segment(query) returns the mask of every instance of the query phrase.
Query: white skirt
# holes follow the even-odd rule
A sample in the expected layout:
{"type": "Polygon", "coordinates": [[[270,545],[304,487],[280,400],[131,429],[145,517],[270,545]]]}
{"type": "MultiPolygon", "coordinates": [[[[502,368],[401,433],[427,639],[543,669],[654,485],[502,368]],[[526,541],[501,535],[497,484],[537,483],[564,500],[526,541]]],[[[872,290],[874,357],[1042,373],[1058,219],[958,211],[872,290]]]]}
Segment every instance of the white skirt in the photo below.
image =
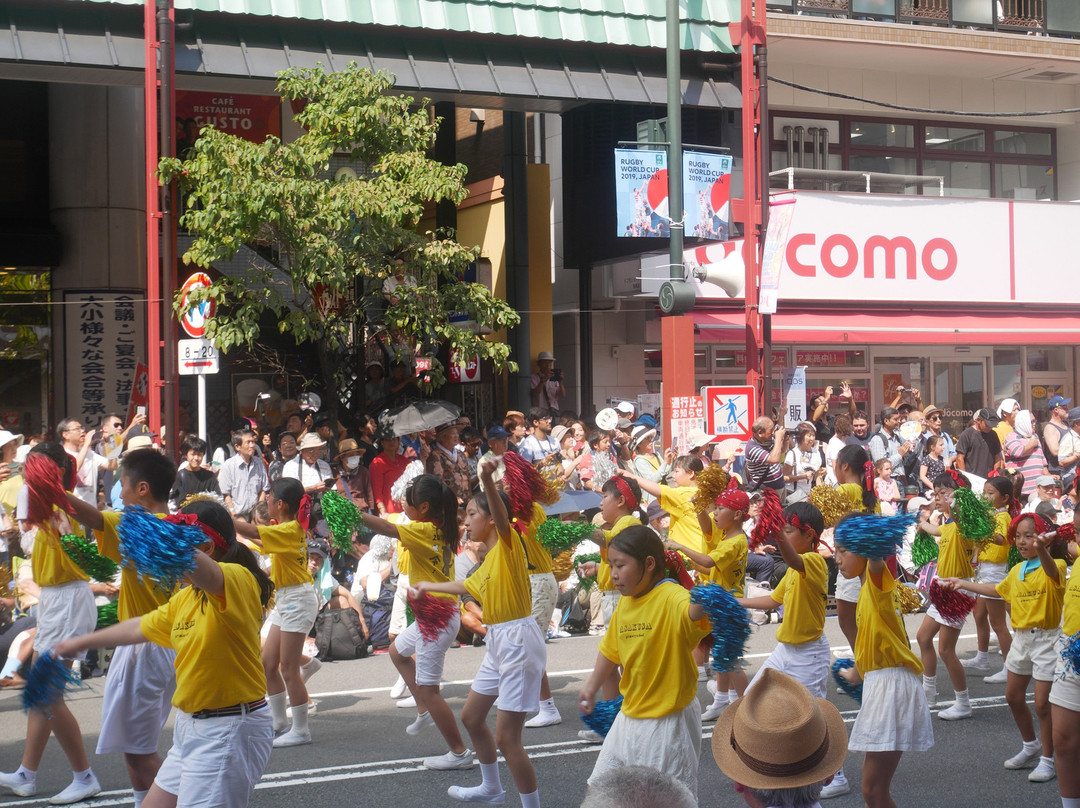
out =
{"type": "Polygon", "coordinates": [[[920,678],[906,667],[895,667],[868,672],[864,678],[862,704],[851,731],[849,749],[855,751],[874,752],[897,751],[926,751],[934,745],[931,716],[920,678]]]}

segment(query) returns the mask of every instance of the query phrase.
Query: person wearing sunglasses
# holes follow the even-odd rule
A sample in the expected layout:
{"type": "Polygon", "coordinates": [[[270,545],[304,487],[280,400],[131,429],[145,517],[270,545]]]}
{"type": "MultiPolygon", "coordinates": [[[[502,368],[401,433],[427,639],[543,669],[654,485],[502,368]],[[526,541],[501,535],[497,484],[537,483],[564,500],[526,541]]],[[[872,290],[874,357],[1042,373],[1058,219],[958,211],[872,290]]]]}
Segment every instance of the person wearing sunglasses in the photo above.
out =
{"type": "Polygon", "coordinates": [[[924,436],[928,442],[930,437],[935,436],[941,437],[944,444],[944,450],[941,457],[946,469],[951,468],[955,461],[956,455],[955,441],[953,437],[943,430],[943,423],[944,409],[930,403],[923,411],[924,421],[924,436]]]}

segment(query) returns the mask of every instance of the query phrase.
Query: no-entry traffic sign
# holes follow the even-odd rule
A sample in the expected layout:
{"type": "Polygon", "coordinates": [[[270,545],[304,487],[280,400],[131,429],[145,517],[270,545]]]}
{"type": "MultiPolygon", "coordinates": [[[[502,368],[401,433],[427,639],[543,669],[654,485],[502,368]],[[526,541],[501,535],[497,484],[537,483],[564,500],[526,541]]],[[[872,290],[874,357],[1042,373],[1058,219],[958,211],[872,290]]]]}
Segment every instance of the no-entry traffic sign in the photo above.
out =
{"type": "Polygon", "coordinates": [[[702,387],[706,424],[705,429],[707,433],[723,438],[734,438],[748,441],[752,435],[751,426],[756,414],[756,393],[752,386],[702,387]]]}
{"type": "Polygon", "coordinates": [[[211,278],[205,272],[196,272],[187,278],[181,288],[181,306],[185,311],[181,318],[180,323],[185,332],[192,338],[203,338],[205,334],[206,321],[214,316],[216,305],[213,300],[206,300],[195,306],[187,309],[188,297],[193,289],[200,287],[211,287],[211,278]]]}

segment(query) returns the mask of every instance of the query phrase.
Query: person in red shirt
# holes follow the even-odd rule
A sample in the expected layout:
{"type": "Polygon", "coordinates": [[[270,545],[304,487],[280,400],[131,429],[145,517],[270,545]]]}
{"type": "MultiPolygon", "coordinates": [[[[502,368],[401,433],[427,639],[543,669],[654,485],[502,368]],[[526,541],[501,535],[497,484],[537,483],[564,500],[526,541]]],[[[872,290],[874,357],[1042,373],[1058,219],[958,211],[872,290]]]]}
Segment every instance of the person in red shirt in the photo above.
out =
{"type": "Polygon", "coordinates": [[[369,471],[377,512],[380,516],[401,512],[401,506],[394,502],[391,496],[391,488],[404,471],[410,461],[408,457],[399,454],[400,438],[382,430],[375,437],[381,451],[372,461],[369,471]]]}

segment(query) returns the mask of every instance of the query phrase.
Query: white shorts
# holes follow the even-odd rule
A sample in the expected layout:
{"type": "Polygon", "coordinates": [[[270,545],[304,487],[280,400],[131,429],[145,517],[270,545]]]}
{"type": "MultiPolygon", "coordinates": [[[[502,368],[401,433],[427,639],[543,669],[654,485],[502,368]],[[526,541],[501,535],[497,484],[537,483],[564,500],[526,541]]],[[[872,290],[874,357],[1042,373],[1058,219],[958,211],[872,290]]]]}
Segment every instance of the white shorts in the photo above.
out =
{"type": "Polygon", "coordinates": [[[539,697],[541,680],[545,670],[547,660],[544,636],[533,618],[528,617],[488,626],[485,656],[470,688],[482,695],[497,695],[496,707],[506,712],[533,713],[539,711],[539,697]]]}
{"type": "Polygon", "coordinates": [[[410,586],[408,576],[403,573],[399,575],[394,597],[388,633],[392,636],[400,635],[407,626],[407,616],[406,612],[407,602],[407,591],[410,586]]]}
{"type": "Polygon", "coordinates": [[[148,642],[116,647],[109,668],[104,687],[101,725],[96,754],[126,753],[131,754],[156,754],[161,733],[171,709],[171,699],[176,688],[175,673],[175,651],[148,642]]]}
{"type": "Polygon", "coordinates": [[[155,784],[164,791],[177,796],[177,808],[247,808],[253,789],[263,774],[270,756],[274,736],[270,708],[264,707],[259,710],[241,715],[213,718],[196,719],[186,712],[178,711],[175,726],[173,744],[155,778],[155,784]]]}
{"type": "Polygon", "coordinates": [[[553,573],[539,573],[530,575],[530,582],[532,605],[532,616],[536,621],[543,635],[548,631],[559,594],[559,585],[553,573]]]}
{"type": "Polygon", "coordinates": [[[427,641],[422,637],[418,622],[414,622],[397,635],[393,643],[398,653],[405,657],[415,655],[416,684],[428,686],[441,684],[446,652],[456,639],[460,626],[460,610],[456,610],[450,620],[434,641],[427,641]]]}
{"type": "Polygon", "coordinates": [[[1037,681],[1053,681],[1059,657],[1056,646],[1061,633],[1060,628],[1048,629],[1022,629],[1012,628],[1012,644],[1005,661],[1005,669],[1018,675],[1031,676],[1037,681]]]}
{"type": "Polygon", "coordinates": [[[701,751],[702,731],[701,708],[694,698],[684,709],[660,718],[631,719],[620,711],[607,735],[588,781],[590,785],[601,775],[614,769],[634,765],[650,767],[671,775],[684,784],[697,798],[699,762],[701,751]]]}
{"type": "MultiPolygon", "coordinates": [[[[962,619],[955,621],[946,620],[940,613],[935,605],[930,601],[926,613],[927,616],[942,626],[951,628],[957,630],[961,630],[968,616],[966,616],[962,619]]],[[[970,578],[959,579],[965,581],[970,581],[970,578]]]]}
{"type": "MultiPolygon", "coordinates": [[[[40,598],[35,611],[37,618],[37,630],[32,649],[40,655],[52,650],[61,641],[90,633],[95,629],[97,622],[97,611],[89,583],[81,580],[59,585],[41,588],[40,598]]],[[[85,659],[85,651],[77,655],[78,660],[85,659]]]]}
{"type": "Polygon", "coordinates": [[[846,578],[842,573],[838,573],[835,588],[835,597],[837,601],[842,601],[852,603],[857,603],[862,584],[860,577],[850,578],[846,578]]]}
{"type": "Polygon", "coordinates": [[[1055,647],[1058,653],[1056,664],[1055,678],[1050,692],[1049,701],[1055,705],[1076,712],[1080,712],[1080,678],[1071,669],[1066,667],[1064,660],[1060,655],[1067,645],[1069,638],[1060,634],[1055,647]]]}
{"type": "Polygon", "coordinates": [[[318,602],[313,585],[307,583],[277,588],[275,592],[275,606],[269,618],[271,625],[279,626],[281,631],[299,633],[306,635],[311,631],[318,613],[318,602]]]}
{"type": "Polygon", "coordinates": [[[604,625],[609,625],[618,603],[621,597],[621,593],[616,590],[601,591],[601,611],[604,625]]]}
{"type": "MultiPolygon", "coordinates": [[[[975,571],[974,581],[977,583],[987,583],[996,585],[1004,580],[1008,573],[1008,565],[1004,563],[979,562],[975,571]]],[[[999,597],[980,594],[979,597],[996,600],[1004,600],[999,597]]]]}
{"type": "Polygon", "coordinates": [[[851,731],[848,749],[865,752],[907,751],[927,751],[934,743],[931,716],[920,678],[907,667],[894,667],[868,672],[864,678],[862,704],[851,731]]]}
{"type": "Polygon", "coordinates": [[[751,681],[749,687],[753,686],[764,668],[772,668],[786,674],[806,686],[812,695],[818,698],[826,698],[827,681],[829,676],[831,652],[828,640],[823,634],[820,638],[796,645],[778,642],[773,651],[751,681]]]}

